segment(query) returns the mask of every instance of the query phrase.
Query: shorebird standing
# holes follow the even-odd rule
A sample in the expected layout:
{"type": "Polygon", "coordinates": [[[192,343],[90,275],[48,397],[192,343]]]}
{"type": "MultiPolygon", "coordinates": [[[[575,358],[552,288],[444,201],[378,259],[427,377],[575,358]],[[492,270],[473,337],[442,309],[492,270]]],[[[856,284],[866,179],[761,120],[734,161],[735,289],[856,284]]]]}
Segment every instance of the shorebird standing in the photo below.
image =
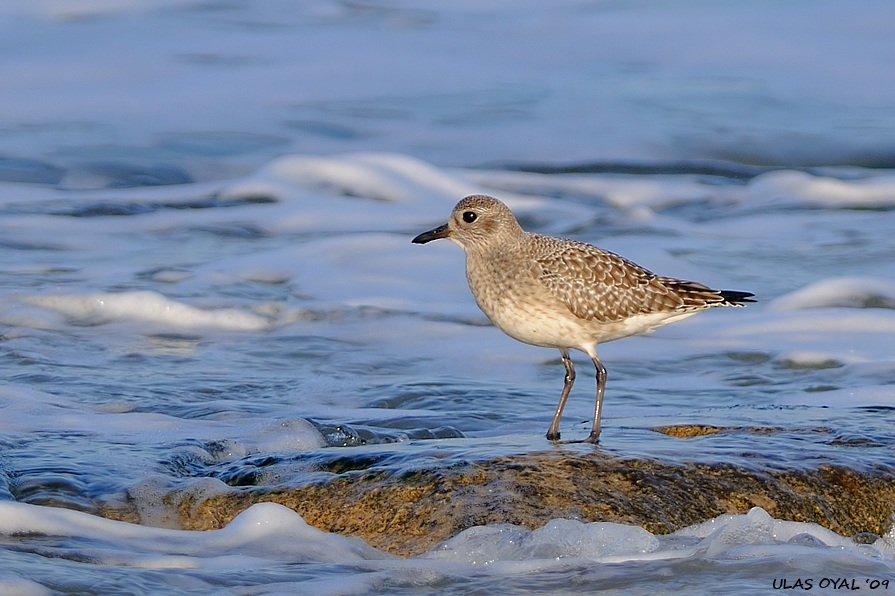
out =
{"type": "Polygon", "coordinates": [[[458,202],[447,223],[417,236],[411,242],[421,244],[447,237],[465,250],[467,280],[478,306],[497,327],[512,338],[537,346],[559,348],[565,368],[564,386],[551,424],[546,435],[549,440],[558,440],[560,419],[575,378],[575,371],[568,350],[577,349],[589,355],[596,368],[597,391],[592,430],[585,441],[597,444],[600,432],[602,405],[607,373],[596,352],[597,344],[649,331],[706,309],[721,306],[744,306],[754,294],[740,291],[713,290],[702,284],[660,276],[618,255],[582,242],[525,232],[508,207],[491,196],[471,195],[458,202]]]}

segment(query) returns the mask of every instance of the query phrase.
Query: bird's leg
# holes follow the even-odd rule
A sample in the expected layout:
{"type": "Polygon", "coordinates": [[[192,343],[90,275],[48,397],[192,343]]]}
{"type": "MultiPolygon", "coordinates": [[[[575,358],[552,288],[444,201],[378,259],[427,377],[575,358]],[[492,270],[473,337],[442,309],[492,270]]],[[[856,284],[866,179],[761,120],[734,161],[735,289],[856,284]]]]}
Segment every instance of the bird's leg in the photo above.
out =
{"type": "Polygon", "coordinates": [[[601,428],[601,413],[607,375],[606,369],[595,354],[591,356],[596,369],[596,380],[597,384],[595,410],[592,431],[585,441],[596,445],[599,441],[599,437],[601,428]]]}
{"type": "Polygon", "coordinates": [[[560,439],[560,432],[559,428],[560,420],[563,411],[568,397],[576,376],[571,358],[567,349],[560,348],[562,360],[565,367],[564,386],[555,413],[554,417],[546,435],[548,440],[556,441],[560,439]]]}

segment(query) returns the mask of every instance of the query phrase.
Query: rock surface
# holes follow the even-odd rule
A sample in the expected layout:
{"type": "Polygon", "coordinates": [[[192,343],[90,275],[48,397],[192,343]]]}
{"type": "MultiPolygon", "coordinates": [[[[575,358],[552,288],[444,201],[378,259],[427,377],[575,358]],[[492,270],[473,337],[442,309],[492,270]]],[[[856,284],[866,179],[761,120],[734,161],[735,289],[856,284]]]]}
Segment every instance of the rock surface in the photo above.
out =
{"type": "MultiPolygon", "coordinates": [[[[326,531],[361,537],[375,547],[403,556],[416,555],[472,526],[507,522],[536,529],[555,517],[587,521],[607,521],[638,525],[654,533],[663,534],[727,513],[744,513],[757,505],[778,519],[815,522],[847,537],[862,533],[883,534],[891,527],[895,501],[895,467],[875,466],[861,471],[831,464],[803,470],[748,469],[737,465],[621,458],[602,454],[571,454],[551,451],[400,474],[373,470],[350,470],[317,484],[293,488],[245,487],[208,497],[186,492],[171,495],[170,503],[176,512],[178,527],[196,530],[220,528],[252,504],[271,500],[296,510],[309,524],[326,531]]],[[[120,511],[108,516],[123,519],[134,516],[120,511]]]]}

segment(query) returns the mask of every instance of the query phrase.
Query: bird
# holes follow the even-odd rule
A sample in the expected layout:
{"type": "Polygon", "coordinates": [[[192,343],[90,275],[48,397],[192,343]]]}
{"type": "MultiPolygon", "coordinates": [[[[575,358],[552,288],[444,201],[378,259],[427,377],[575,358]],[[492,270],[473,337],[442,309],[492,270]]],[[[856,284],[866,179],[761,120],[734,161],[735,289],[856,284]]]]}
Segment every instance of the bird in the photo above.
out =
{"type": "Polygon", "coordinates": [[[477,305],[494,325],[510,337],[527,344],[559,349],[565,370],[563,389],[546,437],[553,442],[561,440],[560,420],[576,376],[569,350],[578,350],[590,357],[596,370],[597,387],[592,429],[585,442],[598,444],[601,430],[602,406],[608,372],[595,351],[598,344],[646,332],[713,307],[740,307],[755,301],[751,292],[712,289],[700,283],[660,276],[617,254],[583,242],[528,232],[523,229],[510,209],[501,201],[488,195],[476,194],[461,199],[454,207],[447,223],[417,235],[411,243],[422,244],[447,237],[465,251],[467,281],[477,305]]]}

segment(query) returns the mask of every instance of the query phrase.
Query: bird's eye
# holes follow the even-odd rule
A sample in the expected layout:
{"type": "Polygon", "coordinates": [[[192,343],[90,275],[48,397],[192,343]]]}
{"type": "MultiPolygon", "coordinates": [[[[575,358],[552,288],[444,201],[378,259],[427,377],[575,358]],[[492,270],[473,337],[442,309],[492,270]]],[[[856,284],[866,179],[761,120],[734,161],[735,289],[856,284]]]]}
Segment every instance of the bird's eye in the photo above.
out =
{"type": "Polygon", "coordinates": [[[465,211],[462,216],[463,220],[467,223],[471,223],[475,221],[477,219],[477,215],[475,212],[469,211],[465,211]]]}

